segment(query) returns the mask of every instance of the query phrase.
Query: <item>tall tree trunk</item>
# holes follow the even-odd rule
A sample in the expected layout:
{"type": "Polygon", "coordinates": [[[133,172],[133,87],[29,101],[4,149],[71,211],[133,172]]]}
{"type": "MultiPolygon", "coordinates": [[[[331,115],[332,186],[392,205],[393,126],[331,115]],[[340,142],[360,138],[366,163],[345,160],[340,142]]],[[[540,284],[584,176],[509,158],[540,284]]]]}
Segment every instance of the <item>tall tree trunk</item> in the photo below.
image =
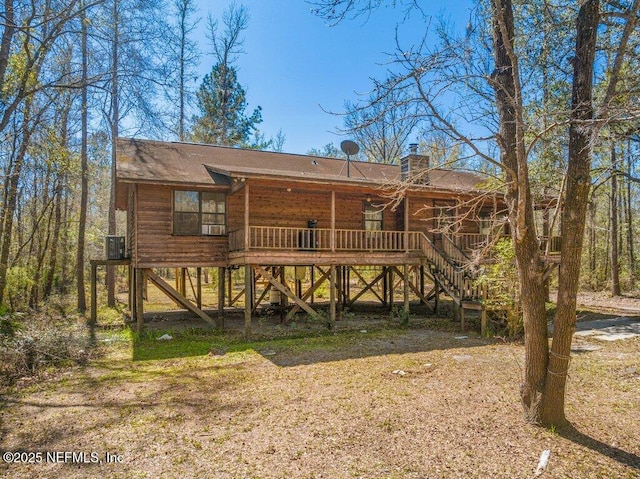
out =
{"type": "MultiPolygon", "coordinates": [[[[630,282],[630,287],[632,290],[635,286],[635,271],[636,267],[635,262],[634,237],[632,199],[632,183],[627,178],[626,185],[626,205],[627,241],[628,263],[630,282]]],[[[629,138],[627,142],[627,172],[630,177],[633,173],[632,170],[633,165],[632,161],[631,144],[631,139],[629,138]]]]}
{"type": "Polygon", "coordinates": [[[38,176],[34,174],[33,181],[33,185],[32,218],[33,230],[30,249],[29,260],[35,259],[35,266],[33,269],[33,283],[29,299],[29,306],[35,310],[39,309],[42,272],[44,261],[48,250],[51,233],[51,225],[53,217],[53,209],[50,209],[51,203],[50,198],[51,164],[47,164],[47,170],[40,194],[38,191],[38,176]],[[38,206],[40,197],[42,200],[42,212],[38,211],[38,206]],[[49,210],[47,222],[42,221],[48,209],[49,210]]]}
{"type": "Polygon", "coordinates": [[[560,426],[566,423],[565,408],[565,392],[567,375],[569,364],[571,343],[576,321],[576,301],[578,289],[585,220],[590,186],[591,146],[594,128],[591,124],[593,117],[592,97],[594,65],[600,4],[599,0],[586,0],[581,3],[577,18],[576,35],[576,54],[573,62],[572,107],[570,119],[566,195],[566,199],[562,213],[561,233],[562,237],[561,256],[562,260],[559,269],[557,309],[554,320],[553,335],[544,390],[543,410],[541,418],[543,423],[560,426]]]}
{"type": "Polygon", "coordinates": [[[501,163],[506,167],[506,200],[508,205],[515,255],[519,274],[525,335],[525,369],[520,391],[525,419],[530,422],[539,423],[541,419],[543,392],[548,356],[548,338],[546,317],[544,279],[544,265],[541,258],[535,227],[524,141],[521,89],[517,61],[514,51],[515,36],[512,0],[493,0],[492,4],[494,56],[496,69],[492,76],[500,124],[501,163]]]}
{"type": "MultiPolygon", "coordinates": [[[[118,72],[119,64],[119,0],[113,0],[113,32],[112,55],[112,83],[111,88],[112,111],[111,134],[111,177],[110,194],[108,218],[108,235],[116,235],[115,193],[116,173],[115,169],[117,152],[116,148],[119,131],[119,76],[118,72]]],[[[107,270],[106,278],[107,292],[107,303],[109,307],[115,307],[115,267],[110,266],[106,268],[107,270]]]]}
{"type": "Polygon", "coordinates": [[[70,219],[71,203],[70,198],[70,194],[65,192],[64,197],[62,225],[63,225],[61,237],[62,250],[61,253],[61,268],[59,285],[61,294],[67,294],[74,279],[71,274],[72,261],[71,260],[73,247],[70,232],[70,226],[72,222],[70,219]]]}
{"type": "Polygon", "coordinates": [[[60,237],[62,218],[62,210],[63,192],[66,174],[62,173],[57,177],[54,194],[55,195],[54,206],[54,223],[51,244],[51,248],[48,267],[43,288],[43,297],[46,299],[52,294],[58,255],[58,248],[60,237]]]}
{"type": "Polygon", "coordinates": [[[0,41],[0,91],[2,90],[5,82],[5,78],[8,65],[13,37],[16,30],[14,15],[14,0],[4,0],[4,15],[5,21],[3,27],[2,37],[0,41]]]}
{"type": "Polygon", "coordinates": [[[596,257],[596,205],[595,196],[592,192],[588,207],[589,211],[589,265],[590,279],[589,277],[590,284],[593,290],[597,290],[598,284],[596,266],[597,268],[596,257]]]}
{"type": "Polygon", "coordinates": [[[611,221],[610,228],[610,235],[611,239],[610,246],[611,278],[611,292],[612,296],[621,296],[620,279],[619,250],[619,232],[620,230],[618,220],[619,215],[618,210],[618,178],[616,173],[617,169],[616,153],[613,141],[611,147],[611,166],[612,172],[611,176],[610,207],[610,217],[611,221]]]}
{"type": "Polygon", "coordinates": [[[22,170],[30,139],[33,130],[29,124],[31,114],[32,97],[28,97],[24,106],[23,121],[24,128],[21,141],[17,155],[12,167],[8,174],[8,187],[6,193],[6,201],[3,213],[2,233],[0,251],[0,305],[4,302],[9,255],[12,243],[13,223],[15,213],[18,202],[18,190],[21,178],[22,170]]]}
{"type": "Polygon", "coordinates": [[[183,2],[180,6],[179,14],[180,16],[180,44],[179,89],[179,114],[178,135],[180,141],[184,141],[185,137],[185,83],[186,67],[185,60],[187,36],[187,28],[188,6],[187,2],[183,2]]]}
{"type": "Polygon", "coordinates": [[[87,22],[86,5],[83,0],[81,7],[82,8],[81,21],[82,76],[81,105],[81,186],[79,219],[77,245],[76,252],[76,276],[78,296],[77,297],[77,310],[81,313],[86,312],[85,263],[85,236],[87,212],[88,194],[88,104],[88,62],[87,39],[87,22]]]}

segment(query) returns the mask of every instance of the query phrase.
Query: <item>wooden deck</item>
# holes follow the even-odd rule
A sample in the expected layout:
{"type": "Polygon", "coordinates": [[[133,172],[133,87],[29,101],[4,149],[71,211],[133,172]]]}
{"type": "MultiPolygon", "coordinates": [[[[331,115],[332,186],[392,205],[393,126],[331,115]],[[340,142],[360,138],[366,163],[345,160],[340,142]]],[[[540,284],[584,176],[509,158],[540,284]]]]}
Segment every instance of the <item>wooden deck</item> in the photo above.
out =
{"type": "Polygon", "coordinates": [[[391,231],[371,231],[338,229],[334,230],[318,228],[294,228],[263,226],[250,226],[247,231],[243,229],[232,231],[229,236],[230,251],[229,258],[229,265],[257,264],[270,265],[378,265],[421,264],[421,232],[391,231]]]}

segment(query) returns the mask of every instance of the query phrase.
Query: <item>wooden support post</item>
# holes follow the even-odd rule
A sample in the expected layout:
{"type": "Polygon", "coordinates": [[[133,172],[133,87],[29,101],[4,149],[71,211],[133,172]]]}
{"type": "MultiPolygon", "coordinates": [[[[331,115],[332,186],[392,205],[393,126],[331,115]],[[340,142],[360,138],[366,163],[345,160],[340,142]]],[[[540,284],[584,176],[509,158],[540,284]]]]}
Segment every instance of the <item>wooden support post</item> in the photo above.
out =
{"type": "Polygon", "coordinates": [[[330,241],[331,251],[334,252],[336,248],[336,238],[335,225],[336,215],[335,211],[336,207],[336,197],[335,192],[333,189],[331,192],[331,217],[330,221],[331,237],[330,241]]]}
{"type": "Polygon", "coordinates": [[[244,335],[246,340],[250,340],[251,336],[252,305],[252,293],[253,279],[254,277],[253,272],[253,268],[249,265],[245,265],[245,304],[244,327],[244,335]]]}
{"type": "Polygon", "coordinates": [[[196,304],[199,309],[202,309],[202,269],[201,267],[197,267],[196,270],[196,304]]]}
{"type": "Polygon", "coordinates": [[[227,297],[229,302],[228,305],[230,308],[233,304],[232,297],[233,299],[233,291],[232,276],[233,272],[232,268],[227,270],[228,275],[227,282],[228,293],[227,297]]]}
{"type": "Polygon", "coordinates": [[[329,327],[332,331],[335,330],[336,316],[336,289],[335,285],[336,281],[336,269],[335,265],[330,265],[330,277],[329,281],[330,291],[330,310],[329,327]]]}
{"type": "Polygon", "coordinates": [[[216,320],[216,324],[218,329],[224,329],[224,309],[225,293],[225,289],[226,267],[218,267],[218,299],[217,304],[218,314],[216,320]]]}
{"type": "Polygon", "coordinates": [[[208,323],[214,325],[216,324],[214,320],[203,311],[190,302],[186,297],[173,288],[162,278],[150,269],[144,269],[146,270],[141,270],[156,286],[177,304],[195,314],[208,323]]]}
{"type": "Polygon", "coordinates": [[[438,284],[434,280],[434,287],[435,291],[434,296],[434,314],[438,315],[439,299],[439,294],[440,290],[438,284]]]}
{"type": "Polygon", "coordinates": [[[388,268],[388,273],[389,281],[388,279],[389,297],[389,308],[391,312],[393,311],[394,303],[394,285],[395,287],[394,273],[392,268],[388,268]]]}
{"type": "Polygon", "coordinates": [[[323,273],[321,277],[314,283],[312,283],[309,289],[301,297],[294,301],[296,304],[291,309],[286,316],[285,321],[288,321],[293,318],[296,313],[301,309],[303,309],[299,304],[300,301],[303,302],[312,297],[314,293],[322,284],[328,277],[331,271],[328,271],[323,273]]]}
{"type": "Polygon", "coordinates": [[[337,265],[335,269],[336,271],[336,318],[338,321],[341,317],[341,313],[343,308],[343,294],[342,271],[342,267],[337,265]]]}
{"type": "Polygon", "coordinates": [[[252,269],[252,277],[251,294],[252,306],[252,310],[258,307],[256,300],[257,299],[256,294],[257,278],[256,273],[254,269],[252,269]]]}
{"type": "Polygon", "coordinates": [[[266,279],[271,283],[271,285],[285,295],[294,303],[298,306],[306,311],[315,318],[318,318],[318,313],[309,306],[302,300],[295,295],[287,286],[282,284],[264,268],[258,265],[255,265],[256,270],[266,279]]]}
{"type": "Polygon", "coordinates": [[[388,306],[388,281],[387,268],[383,265],[381,274],[383,278],[383,298],[382,302],[384,306],[388,306]]]}
{"type": "Polygon", "coordinates": [[[488,289],[485,283],[482,288],[482,294],[481,317],[481,334],[484,338],[487,328],[487,311],[486,307],[488,294],[488,289]]]}
{"type": "Polygon", "coordinates": [[[249,209],[250,203],[249,188],[249,184],[245,181],[244,192],[244,250],[249,252],[250,246],[250,218],[249,209]]]}
{"type": "Polygon", "coordinates": [[[143,295],[144,275],[144,270],[139,268],[135,268],[136,288],[135,286],[136,294],[136,320],[137,330],[139,334],[144,326],[144,305],[143,307],[144,299],[143,295]]]}
{"type": "MultiPolygon", "coordinates": [[[[313,265],[311,265],[310,275],[311,285],[313,286],[315,283],[315,266],[313,265]]],[[[313,304],[314,304],[315,298],[315,290],[311,292],[310,303],[313,304]]]]}
{"type": "Polygon", "coordinates": [[[128,293],[129,299],[129,308],[130,314],[129,321],[135,321],[136,315],[136,295],[135,290],[136,292],[135,281],[135,270],[130,264],[128,268],[129,272],[128,277],[129,295],[128,293]]]}
{"type": "Polygon", "coordinates": [[[345,266],[345,287],[344,289],[345,293],[344,302],[345,306],[349,305],[350,299],[350,282],[351,270],[351,266],[345,266]]]}
{"type": "Polygon", "coordinates": [[[91,284],[91,307],[89,324],[94,326],[97,322],[97,265],[92,262],[91,265],[91,276],[90,280],[91,284]]]}
{"type": "Polygon", "coordinates": [[[130,264],[127,269],[128,273],[127,272],[128,290],[128,299],[127,304],[130,314],[130,319],[133,319],[134,315],[134,308],[135,298],[133,295],[134,286],[133,285],[134,281],[133,276],[133,269],[130,264]]]}
{"type": "Polygon", "coordinates": [[[410,249],[409,246],[409,222],[410,216],[409,207],[410,209],[409,202],[409,197],[405,195],[404,200],[404,231],[405,253],[409,253],[410,249]]]}
{"type": "Polygon", "coordinates": [[[409,279],[410,273],[410,268],[408,264],[404,264],[403,276],[404,280],[404,288],[403,292],[404,302],[404,312],[408,317],[410,306],[410,277],[409,279]]]}
{"type": "Polygon", "coordinates": [[[424,297],[425,293],[425,270],[424,265],[420,265],[420,292],[423,297],[424,297]]]}
{"type": "MultiPolygon", "coordinates": [[[[280,269],[280,280],[281,284],[287,288],[288,288],[287,282],[286,281],[286,277],[285,272],[286,274],[285,266],[281,266],[280,269]]],[[[281,294],[280,297],[280,303],[281,311],[284,311],[288,304],[288,299],[286,295],[281,294]]]]}

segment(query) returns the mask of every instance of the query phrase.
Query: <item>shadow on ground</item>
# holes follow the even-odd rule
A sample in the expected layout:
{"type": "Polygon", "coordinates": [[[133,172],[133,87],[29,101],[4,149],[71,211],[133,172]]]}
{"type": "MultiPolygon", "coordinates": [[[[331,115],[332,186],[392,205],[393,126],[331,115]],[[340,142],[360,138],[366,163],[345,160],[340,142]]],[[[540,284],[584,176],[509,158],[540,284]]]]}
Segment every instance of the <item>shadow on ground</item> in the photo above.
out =
{"type": "Polygon", "coordinates": [[[640,456],[630,453],[612,445],[606,444],[577,430],[573,425],[569,425],[558,432],[561,436],[571,441],[594,451],[622,464],[638,470],[640,470],[640,456]]]}
{"type": "Polygon", "coordinates": [[[277,318],[269,317],[259,318],[253,326],[254,340],[246,342],[242,334],[242,316],[230,314],[225,320],[225,331],[221,332],[196,322],[197,327],[183,323],[177,328],[175,320],[151,323],[145,332],[134,340],[132,355],[134,361],[157,360],[209,355],[215,358],[231,353],[246,352],[256,352],[275,364],[283,367],[391,354],[400,354],[456,348],[470,348],[492,344],[495,340],[482,338],[475,332],[458,332],[459,324],[448,318],[435,318],[417,314],[409,319],[409,325],[404,325],[386,315],[365,315],[350,313],[337,323],[336,331],[331,332],[321,323],[302,317],[287,325],[280,324],[277,318]]]}

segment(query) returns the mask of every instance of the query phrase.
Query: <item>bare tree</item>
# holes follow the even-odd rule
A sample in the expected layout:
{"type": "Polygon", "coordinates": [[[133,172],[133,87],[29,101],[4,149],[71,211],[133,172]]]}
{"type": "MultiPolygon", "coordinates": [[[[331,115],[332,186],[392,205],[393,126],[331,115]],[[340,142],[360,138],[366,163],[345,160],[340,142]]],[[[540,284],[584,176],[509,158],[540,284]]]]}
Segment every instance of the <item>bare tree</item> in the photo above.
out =
{"type": "MultiPolygon", "coordinates": [[[[426,39],[414,49],[402,48],[394,58],[398,70],[377,87],[378,97],[387,96],[393,91],[409,92],[431,125],[464,146],[467,152],[495,166],[501,174],[518,269],[525,329],[525,366],[520,392],[526,420],[533,423],[562,425],[566,422],[564,404],[571,341],[576,321],[576,300],[590,180],[591,148],[599,127],[621,109],[617,86],[629,38],[635,29],[639,3],[606,5],[619,20],[616,26],[620,30],[611,70],[605,81],[604,94],[596,110],[592,106],[594,71],[600,10],[600,0],[582,0],[571,21],[551,22],[549,34],[560,28],[575,39],[570,68],[564,75],[572,91],[570,109],[554,110],[549,122],[539,122],[527,112],[528,105],[536,103],[540,93],[532,87],[531,74],[523,75],[521,64],[530,51],[524,38],[524,24],[510,0],[491,0],[479,3],[476,22],[471,22],[463,37],[457,38],[443,27],[439,47],[428,51],[426,39]],[[544,279],[547,268],[541,251],[534,219],[534,198],[529,163],[534,146],[543,138],[568,126],[569,142],[562,191],[563,197],[572,199],[560,202],[562,246],[557,309],[554,320],[553,341],[549,349],[544,279]],[[490,146],[493,141],[499,148],[499,158],[492,157],[490,146]],[[442,103],[449,105],[449,112],[443,112],[442,103]],[[487,134],[477,133],[482,127],[487,134]],[[475,127],[465,128],[465,122],[475,127]]],[[[382,2],[344,1],[317,1],[319,11],[337,22],[348,14],[369,13],[382,2]]],[[[548,8],[548,2],[529,2],[531,8],[548,8]]],[[[566,66],[559,63],[546,65],[561,73],[566,66]]]]}
{"type": "Polygon", "coordinates": [[[259,105],[250,115],[244,114],[247,107],[246,92],[238,80],[235,63],[239,54],[244,53],[243,49],[244,39],[242,35],[248,26],[249,14],[246,8],[232,3],[222,14],[222,26],[210,16],[208,20],[209,37],[215,62],[210,73],[205,76],[196,94],[197,104],[200,112],[194,119],[194,126],[192,136],[195,141],[214,144],[233,146],[241,145],[260,148],[268,146],[269,142],[264,142],[262,137],[258,134],[256,125],[262,122],[261,109],[259,105]],[[252,134],[256,137],[253,145],[249,145],[252,134]],[[261,145],[255,143],[266,143],[261,145]]]}
{"type": "Polygon", "coordinates": [[[361,149],[361,156],[365,157],[368,161],[384,163],[397,163],[406,150],[406,146],[410,136],[416,133],[415,129],[420,120],[416,110],[416,106],[409,97],[400,92],[393,91],[381,98],[374,95],[362,104],[349,102],[345,103],[344,132],[352,137],[359,145],[361,149]]]}
{"type": "Polygon", "coordinates": [[[88,200],[88,150],[87,146],[88,140],[88,91],[89,87],[88,76],[88,17],[84,0],[82,1],[81,29],[81,113],[81,127],[80,176],[81,180],[77,246],[76,255],[77,310],[83,314],[86,310],[85,275],[85,240],[88,200]]]}
{"type": "Polygon", "coordinates": [[[176,24],[169,26],[169,44],[172,59],[169,63],[178,66],[170,75],[178,80],[167,85],[168,89],[167,95],[171,103],[177,103],[177,117],[175,131],[180,141],[185,141],[187,130],[187,113],[193,92],[188,83],[195,81],[195,75],[192,70],[200,58],[196,42],[190,38],[200,20],[199,18],[191,19],[196,11],[194,0],[173,0],[176,17],[176,24]]]}

